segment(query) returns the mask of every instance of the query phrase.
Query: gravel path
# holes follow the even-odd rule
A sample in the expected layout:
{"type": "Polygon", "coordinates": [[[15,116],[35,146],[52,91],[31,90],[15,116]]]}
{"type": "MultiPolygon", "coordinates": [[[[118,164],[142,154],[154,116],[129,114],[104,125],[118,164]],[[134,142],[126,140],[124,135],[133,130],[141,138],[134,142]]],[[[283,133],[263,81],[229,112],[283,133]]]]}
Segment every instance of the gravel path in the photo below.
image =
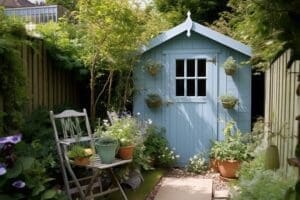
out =
{"type": "Polygon", "coordinates": [[[228,189],[228,182],[227,182],[220,178],[219,173],[208,171],[206,173],[202,174],[196,174],[188,172],[185,170],[178,168],[172,168],[174,169],[170,169],[160,180],[156,185],[152,191],[148,196],[146,199],[147,200],[154,200],[154,198],[158,191],[161,186],[161,181],[163,177],[197,177],[205,179],[213,179],[213,186],[215,190],[224,190],[228,189]]]}

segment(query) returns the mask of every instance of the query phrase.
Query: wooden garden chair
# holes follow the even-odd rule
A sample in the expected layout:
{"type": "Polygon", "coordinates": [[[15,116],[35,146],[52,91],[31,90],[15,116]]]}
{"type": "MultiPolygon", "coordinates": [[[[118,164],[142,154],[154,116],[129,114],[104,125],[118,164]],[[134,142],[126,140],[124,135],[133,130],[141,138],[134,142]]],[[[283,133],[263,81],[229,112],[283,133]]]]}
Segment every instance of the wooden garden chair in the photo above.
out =
{"type": "Polygon", "coordinates": [[[50,117],[54,132],[57,150],[61,166],[64,183],[66,192],[70,200],[76,195],[80,197],[81,200],[89,199],[93,199],[96,197],[106,195],[106,194],[120,190],[121,193],[124,199],[127,200],[126,195],[121,186],[119,181],[114,173],[113,168],[117,166],[123,165],[131,162],[131,160],[123,160],[117,159],[111,164],[103,164],[96,153],[91,160],[90,164],[82,166],[74,166],[69,159],[67,153],[72,145],[80,143],[80,145],[91,148],[94,153],[95,151],[95,138],[91,131],[86,109],[83,109],[83,112],[78,112],[74,110],[66,110],[59,114],[55,114],[50,110],[50,117]],[[101,177],[103,170],[107,170],[112,180],[115,183],[116,187],[108,189],[104,191],[102,190],[101,177]],[[88,170],[85,172],[87,175],[79,178],[78,173],[73,172],[75,167],[83,167],[88,170]]]}

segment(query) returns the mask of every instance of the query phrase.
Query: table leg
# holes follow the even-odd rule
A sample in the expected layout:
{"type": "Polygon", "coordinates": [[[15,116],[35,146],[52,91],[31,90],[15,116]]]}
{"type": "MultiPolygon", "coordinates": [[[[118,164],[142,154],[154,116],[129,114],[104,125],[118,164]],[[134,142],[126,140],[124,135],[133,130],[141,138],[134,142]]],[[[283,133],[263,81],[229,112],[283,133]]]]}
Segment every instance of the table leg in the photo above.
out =
{"type": "Polygon", "coordinates": [[[121,192],[122,196],[123,196],[124,200],[128,200],[126,195],[120,184],[120,183],[118,179],[114,173],[112,168],[109,168],[109,170],[118,187],[121,192]]]}
{"type": "Polygon", "coordinates": [[[99,176],[100,170],[96,170],[96,171],[92,178],[91,179],[91,180],[88,186],[87,187],[85,194],[87,197],[89,195],[92,190],[95,179],[99,176]]]}

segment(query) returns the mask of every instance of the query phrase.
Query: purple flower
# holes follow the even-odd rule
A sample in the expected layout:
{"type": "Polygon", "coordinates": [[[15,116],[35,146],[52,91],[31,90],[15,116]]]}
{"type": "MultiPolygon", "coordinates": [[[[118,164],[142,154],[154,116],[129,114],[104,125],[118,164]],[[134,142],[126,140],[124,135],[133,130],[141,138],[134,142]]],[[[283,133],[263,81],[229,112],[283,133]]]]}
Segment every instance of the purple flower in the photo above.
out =
{"type": "Polygon", "coordinates": [[[11,143],[16,144],[21,141],[22,136],[21,134],[18,134],[10,136],[0,138],[0,144],[2,144],[11,143]]]}
{"type": "Polygon", "coordinates": [[[25,182],[21,180],[18,180],[14,182],[13,181],[12,186],[18,188],[19,189],[24,188],[26,184],[25,183],[25,182]]]}
{"type": "Polygon", "coordinates": [[[7,171],[4,164],[0,164],[0,176],[4,175],[4,173],[5,175],[7,171]]]}

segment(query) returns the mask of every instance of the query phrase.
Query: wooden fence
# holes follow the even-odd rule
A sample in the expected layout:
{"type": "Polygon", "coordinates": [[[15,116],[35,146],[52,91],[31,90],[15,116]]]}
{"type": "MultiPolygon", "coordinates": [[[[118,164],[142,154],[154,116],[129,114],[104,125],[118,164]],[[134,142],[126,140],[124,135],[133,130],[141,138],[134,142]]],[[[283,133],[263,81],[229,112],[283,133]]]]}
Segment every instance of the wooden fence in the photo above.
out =
{"type": "Polygon", "coordinates": [[[29,101],[28,104],[28,113],[35,109],[41,106],[51,109],[57,105],[69,104],[70,105],[79,105],[79,88],[73,75],[71,72],[63,69],[59,66],[55,66],[55,65],[47,55],[43,40],[34,39],[35,47],[33,48],[29,46],[24,45],[20,51],[21,51],[22,62],[24,67],[24,71],[27,85],[26,86],[27,96],[29,101]]]}
{"type": "Polygon", "coordinates": [[[287,163],[287,158],[294,157],[294,153],[297,140],[298,127],[295,119],[300,113],[300,98],[296,95],[297,81],[297,77],[300,71],[300,61],[294,61],[289,70],[287,67],[287,63],[289,62],[291,55],[291,51],[289,50],[284,53],[272,63],[270,68],[266,71],[265,76],[266,80],[265,87],[265,123],[270,124],[269,131],[272,131],[277,136],[272,139],[272,142],[278,146],[279,150],[281,167],[288,172],[290,168],[287,163]]]}

